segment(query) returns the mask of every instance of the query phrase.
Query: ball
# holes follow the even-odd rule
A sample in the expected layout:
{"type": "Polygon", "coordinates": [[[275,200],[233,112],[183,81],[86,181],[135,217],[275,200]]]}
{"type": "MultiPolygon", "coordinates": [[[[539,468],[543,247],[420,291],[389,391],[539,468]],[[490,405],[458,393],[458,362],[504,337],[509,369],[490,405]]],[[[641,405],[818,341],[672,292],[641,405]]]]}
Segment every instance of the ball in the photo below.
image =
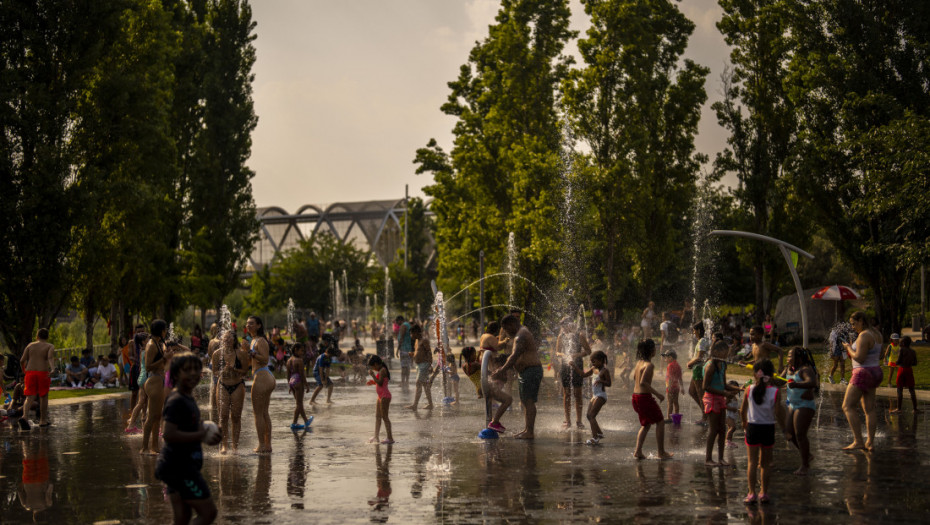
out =
{"type": "Polygon", "coordinates": [[[218,426],[214,422],[210,421],[204,421],[202,426],[206,429],[206,433],[202,441],[209,444],[214,444],[218,443],[221,439],[221,432],[218,426]]]}

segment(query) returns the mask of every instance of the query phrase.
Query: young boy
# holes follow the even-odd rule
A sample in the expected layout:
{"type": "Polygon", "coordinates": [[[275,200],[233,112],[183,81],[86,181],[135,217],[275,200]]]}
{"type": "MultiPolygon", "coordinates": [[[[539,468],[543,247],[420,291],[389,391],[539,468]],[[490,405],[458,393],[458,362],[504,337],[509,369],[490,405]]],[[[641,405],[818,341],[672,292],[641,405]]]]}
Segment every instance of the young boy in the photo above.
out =
{"type": "Polygon", "coordinates": [[[48,420],[48,394],[50,387],[50,375],[54,362],[54,346],[48,342],[49,333],[47,328],[40,328],[37,333],[37,340],[29,344],[24,351],[20,363],[25,372],[24,387],[24,393],[27,397],[22,415],[18,421],[21,430],[29,431],[31,427],[26,417],[32,407],[34,402],[38,401],[40,405],[40,418],[39,427],[51,426],[48,420]]]}
{"type": "Polygon", "coordinates": [[[899,353],[901,337],[898,333],[892,333],[890,337],[890,343],[883,352],[880,359],[887,362],[886,363],[889,368],[888,382],[887,386],[890,387],[895,383],[899,357],[899,353]]]}
{"type": "Polygon", "coordinates": [[[634,391],[632,397],[632,405],[638,415],[642,427],[638,433],[636,448],[633,456],[637,459],[646,459],[641,450],[650,427],[655,423],[658,450],[658,454],[661,459],[668,459],[673,456],[664,450],[664,419],[660,408],[653,395],[658,398],[660,402],[664,400],[664,396],[653,388],[652,383],[654,367],[651,361],[655,354],[655,342],[651,339],[645,339],[637,344],[637,361],[634,371],[634,391]]]}
{"type": "Polygon", "coordinates": [[[663,355],[666,359],[667,366],[666,371],[666,390],[668,397],[668,414],[670,418],[672,414],[679,414],[680,408],[678,399],[680,392],[680,387],[683,380],[682,370],[677,361],[677,352],[674,350],[667,350],[663,355]]]}
{"type": "Polygon", "coordinates": [[[408,409],[416,409],[420,399],[421,393],[425,392],[427,402],[426,409],[431,409],[433,406],[431,395],[431,376],[430,378],[432,353],[430,344],[428,338],[424,337],[421,325],[414,325],[410,330],[411,336],[415,349],[413,361],[417,369],[416,386],[415,398],[412,404],[407,406],[408,409]]]}
{"type": "Polygon", "coordinates": [[[327,403],[331,403],[331,397],[334,385],[330,377],[330,373],[332,361],[332,357],[338,353],[331,335],[324,334],[323,341],[324,339],[325,351],[316,360],[313,370],[313,374],[316,381],[317,385],[310,399],[310,404],[315,404],[315,399],[325,386],[327,389],[327,403]]]}
{"type": "Polygon", "coordinates": [[[918,365],[916,353],[911,347],[912,341],[911,336],[904,336],[900,341],[900,348],[896,357],[897,370],[898,370],[896,381],[897,393],[897,408],[890,412],[897,413],[901,411],[903,398],[903,389],[908,387],[913,407],[914,414],[921,412],[917,407],[917,402],[915,390],[915,382],[912,368],[918,365]]]}
{"type": "Polygon", "coordinates": [[[87,367],[80,363],[78,356],[72,356],[70,359],[70,363],[66,368],[66,381],[72,387],[82,387],[84,382],[87,378],[88,374],[87,367]]]}
{"type": "Polygon", "coordinates": [[[186,352],[172,358],[169,375],[175,388],[165,403],[163,411],[165,443],[158,458],[156,466],[156,477],[165,483],[172,506],[175,524],[186,524],[191,522],[192,510],[197,512],[197,523],[206,524],[212,523],[217,515],[217,509],[211,498],[210,490],[200,471],[203,463],[201,441],[211,445],[219,444],[220,432],[209,435],[207,429],[201,422],[199,408],[191,393],[199,382],[202,370],[202,362],[196,354],[186,352]]]}

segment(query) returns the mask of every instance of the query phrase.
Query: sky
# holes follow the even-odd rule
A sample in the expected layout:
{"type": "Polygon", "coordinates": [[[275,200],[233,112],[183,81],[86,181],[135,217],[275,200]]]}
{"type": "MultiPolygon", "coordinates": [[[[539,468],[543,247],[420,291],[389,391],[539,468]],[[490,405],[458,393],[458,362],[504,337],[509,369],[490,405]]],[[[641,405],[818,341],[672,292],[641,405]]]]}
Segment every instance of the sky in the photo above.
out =
{"type": "MultiPolygon", "coordinates": [[[[402,198],[407,184],[411,196],[423,196],[422,187],[433,183],[429,175],[415,175],[414,152],[434,137],[447,153],[451,149],[455,119],[439,111],[449,92],[447,83],[456,78],[475,42],[484,39],[500,5],[496,0],[252,0],[257,60],[254,69],[253,98],[258,121],[248,164],[256,173],[251,185],[257,206],[279,206],[292,213],[302,205],[402,198]]],[[[682,0],[678,8],[696,24],[686,56],[711,69],[705,88],[709,99],[704,108],[695,149],[712,157],[725,146],[726,133],[717,123],[709,104],[721,98],[720,77],[730,52],[715,26],[722,13],[714,0],[682,0]]],[[[572,0],[572,27],[582,35],[588,24],[579,0],[572,0]]],[[[577,57],[574,41],[565,50],[577,57]]]]}

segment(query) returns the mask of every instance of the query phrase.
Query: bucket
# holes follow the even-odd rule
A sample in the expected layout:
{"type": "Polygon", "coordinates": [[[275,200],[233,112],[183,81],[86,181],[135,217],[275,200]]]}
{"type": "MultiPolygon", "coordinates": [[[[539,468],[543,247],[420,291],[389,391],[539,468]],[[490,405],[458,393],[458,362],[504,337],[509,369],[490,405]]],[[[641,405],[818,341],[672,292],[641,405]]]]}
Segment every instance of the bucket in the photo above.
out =
{"type": "Polygon", "coordinates": [[[479,439],[498,439],[498,434],[494,429],[485,428],[480,431],[478,435],[479,439]]]}
{"type": "Polygon", "coordinates": [[[682,418],[682,414],[671,414],[672,423],[677,426],[680,426],[682,418]]]}

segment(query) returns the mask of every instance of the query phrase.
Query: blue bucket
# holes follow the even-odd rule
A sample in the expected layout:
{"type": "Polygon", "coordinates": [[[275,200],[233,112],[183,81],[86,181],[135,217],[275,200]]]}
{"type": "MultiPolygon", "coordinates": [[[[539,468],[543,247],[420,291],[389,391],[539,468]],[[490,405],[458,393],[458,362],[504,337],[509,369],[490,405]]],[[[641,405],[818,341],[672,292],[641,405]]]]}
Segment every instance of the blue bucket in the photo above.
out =
{"type": "Polygon", "coordinates": [[[478,437],[481,439],[498,439],[499,437],[498,432],[494,430],[489,428],[485,428],[479,432],[478,437]]]}

